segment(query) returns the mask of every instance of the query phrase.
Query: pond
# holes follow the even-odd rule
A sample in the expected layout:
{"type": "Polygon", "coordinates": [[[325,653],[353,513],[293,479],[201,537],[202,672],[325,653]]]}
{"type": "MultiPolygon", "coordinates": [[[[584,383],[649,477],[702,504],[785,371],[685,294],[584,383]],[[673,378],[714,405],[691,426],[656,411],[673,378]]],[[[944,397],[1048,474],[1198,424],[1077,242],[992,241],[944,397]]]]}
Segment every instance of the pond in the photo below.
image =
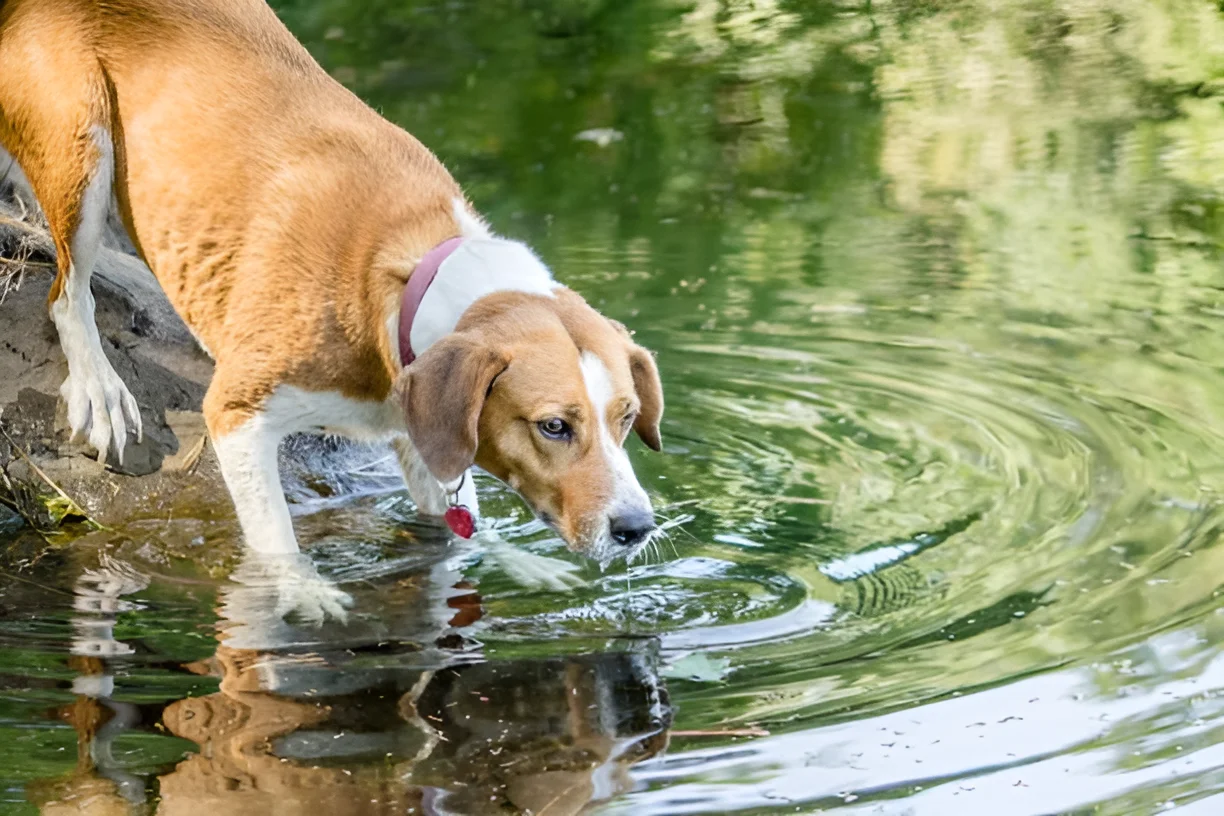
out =
{"type": "Polygon", "coordinates": [[[96,532],[53,550],[28,533],[0,536],[0,813],[599,813],[1120,814],[1224,811],[1224,252],[1224,13],[1205,0],[887,0],[817,3],[794,0],[277,0],[276,10],[332,74],[438,152],[500,232],[529,241],[561,278],[657,352],[668,398],[662,457],[631,443],[631,454],[670,531],[646,561],[601,570],[563,551],[504,487],[482,480],[483,509],[514,546],[575,564],[576,589],[524,585],[507,559],[443,539],[394,484],[301,506],[298,523],[312,559],[356,598],[350,622],[314,628],[280,618],[239,549],[227,509],[96,532]]]}

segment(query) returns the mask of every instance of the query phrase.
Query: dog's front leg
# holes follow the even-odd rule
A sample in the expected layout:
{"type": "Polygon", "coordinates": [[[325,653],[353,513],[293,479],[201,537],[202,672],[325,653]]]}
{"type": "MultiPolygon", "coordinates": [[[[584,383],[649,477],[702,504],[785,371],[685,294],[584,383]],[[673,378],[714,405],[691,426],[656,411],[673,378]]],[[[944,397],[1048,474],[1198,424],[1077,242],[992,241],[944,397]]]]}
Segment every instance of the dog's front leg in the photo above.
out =
{"type": "MultiPolygon", "coordinates": [[[[424,515],[441,517],[450,505],[453,493],[455,485],[447,486],[438,481],[427,468],[406,435],[393,440],[393,446],[405,477],[409,493],[419,512],[424,515]]],[[[478,499],[472,473],[470,468],[461,478],[457,487],[457,503],[468,508],[475,518],[479,516],[478,499]]]]}
{"type": "Polygon", "coordinates": [[[232,497],[247,546],[259,553],[269,555],[296,554],[299,550],[278,471],[278,446],[285,433],[273,425],[263,413],[257,413],[236,425],[208,417],[210,413],[206,410],[210,433],[225,483],[232,497]]]}
{"type": "Polygon", "coordinates": [[[222,397],[219,375],[205,400],[205,416],[224,480],[233,500],[246,544],[254,553],[250,563],[256,563],[276,598],[273,608],[276,618],[294,612],[305,621],[317,625],[329,616],[344,621],[347,615],[344,608],[352,604],[351,597],[319,574],[306,556],[300,554],[278,470],[278,449],[281,438],[297,429],[273,413],[262,411],[241,417],[225,409],[226,399],[222,397]]]}

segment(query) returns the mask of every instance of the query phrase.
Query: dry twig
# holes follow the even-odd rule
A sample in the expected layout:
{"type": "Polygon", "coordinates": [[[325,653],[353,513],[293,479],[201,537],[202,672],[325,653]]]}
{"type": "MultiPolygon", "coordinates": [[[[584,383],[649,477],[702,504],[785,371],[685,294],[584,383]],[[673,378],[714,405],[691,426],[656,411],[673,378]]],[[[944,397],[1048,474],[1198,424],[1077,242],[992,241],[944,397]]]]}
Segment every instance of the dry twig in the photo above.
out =
{"type": "Polygon", "coordinates": [[[0,229],[10,232],[6,254],[0,251],[0,304],[12,293],[19,289],[29,268],[53,269],[55,264],[42,260],[35,260],[36,256],[47,254],[47,237],[37,229],[34,223],[35,214],[28,210],[20,196],[14,196],[13,201],[19,211],[16,218],[0,213],[0,229]]]}

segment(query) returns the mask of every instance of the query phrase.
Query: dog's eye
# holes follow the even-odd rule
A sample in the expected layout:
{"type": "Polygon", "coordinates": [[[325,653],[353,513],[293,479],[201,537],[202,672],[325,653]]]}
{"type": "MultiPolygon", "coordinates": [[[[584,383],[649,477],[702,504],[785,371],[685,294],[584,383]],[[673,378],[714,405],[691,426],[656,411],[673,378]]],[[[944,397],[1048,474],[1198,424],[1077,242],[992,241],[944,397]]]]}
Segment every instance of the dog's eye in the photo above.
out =
{"type": "Polygon", "coordinates": [[[630,412],[623,417],[621,421],[621,435],[622,441],[628,434],[637,418],[638,414],[635,412],[630,412]]]}
{"type": "Polygon", "coordinates": [[[568,423],[561,419],[553,417],[542,421],[537,424],[540,431],[546,438],[563,441],[569,441],[572,437],[572,429],[568,423]]]}

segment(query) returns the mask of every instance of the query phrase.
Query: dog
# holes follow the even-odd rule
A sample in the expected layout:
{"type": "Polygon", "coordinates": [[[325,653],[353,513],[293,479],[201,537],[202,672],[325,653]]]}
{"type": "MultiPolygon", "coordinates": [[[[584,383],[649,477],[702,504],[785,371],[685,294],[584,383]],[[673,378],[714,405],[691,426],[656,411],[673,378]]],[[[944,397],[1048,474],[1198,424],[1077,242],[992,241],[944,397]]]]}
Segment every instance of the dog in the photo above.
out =
{"type": "Polygon", "coordinates": [[[109,213],[115,208],[133,245],[216,367],[202,410],[247,546],[267,555],[299,551],[277,468],[278,444],[289,434],[312,431],[393,445],[412,498],[423,514],[443,517],[452,508],[478,509],[470,470],[476,465],[514,489],[573,549],[603,562],[638,553],[655,531],[653,510],[623,447],[632,429],[650,449],[661,450],[662,387],[653,355],[574,292],[556,283],[545,264],[524,244],[493,234],[439,160],[419,140],[385,120],[325,73],[262,0],[0,0],[0,142],[37,196],[56,246],[57,273],[48,302],[69,369],[61,390],[70,426],[105,458],[142,434],[140,407],[104,355],[95,321],[90,275],[109,213]]]}

